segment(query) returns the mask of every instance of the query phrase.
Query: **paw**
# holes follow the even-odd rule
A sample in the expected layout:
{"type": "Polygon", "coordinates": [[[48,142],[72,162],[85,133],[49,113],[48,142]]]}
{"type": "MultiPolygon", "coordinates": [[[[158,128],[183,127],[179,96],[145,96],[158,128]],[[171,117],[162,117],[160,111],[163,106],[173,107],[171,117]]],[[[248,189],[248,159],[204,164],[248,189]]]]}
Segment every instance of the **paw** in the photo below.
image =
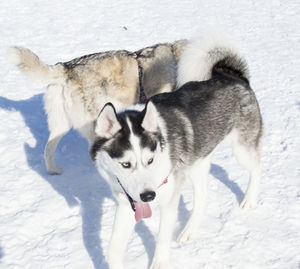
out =
{"type": "Polygon", "coordinates": [[[123,266],[122,261],[116,261],[116,257],[115,259],[110,259],[109,262],[109,269],[123,269],[123,266]]]}
{"type": "MultiPolygon", "coordinates": [[[[150,269],[171,269],[171,267],[169,261],[169,254],[162,250],[158,252],[155,253],[152,263],[150,267],[150,269]],[[160,253],[159,254],[159,255],[156,254],[160,253]]],[[[157,252],[157,249],[156,250],[157,252]]]]}
{"type": "Polygon", "coordinates": [[[154,259],[150,267],[150,269],[171,269],[171,267],[168,261],[164,260],[160,260],[154,259]]]}
{"type": "Polygon", "coordinates": [[[255,208],[257,203],[257,200],[255,196],[250,196],[246,195],[242,202],[240,204],[240,208],[246,210],[250,210],[255,208]]]}
{"type": "Polygon", "coordinates": [[[59,175],[63,173],[63,169],[57,166],[49,168],[48,167],[47,172],[51,175],[59,175]]]}
{"type": "Polygon", "coordinates": [[[109,265],[109,269],[123,269],[123,266],[121,265],[109,265]]]}
{"type": "Polygon", "coordinates": [[[180,234],[177,239],[177,243],[181,245],[184,244],[189,241],[193,239],[195,235],[195,233],[193,227],[191,227],[192,225],[187,224],[183,230],[180,234]]]}

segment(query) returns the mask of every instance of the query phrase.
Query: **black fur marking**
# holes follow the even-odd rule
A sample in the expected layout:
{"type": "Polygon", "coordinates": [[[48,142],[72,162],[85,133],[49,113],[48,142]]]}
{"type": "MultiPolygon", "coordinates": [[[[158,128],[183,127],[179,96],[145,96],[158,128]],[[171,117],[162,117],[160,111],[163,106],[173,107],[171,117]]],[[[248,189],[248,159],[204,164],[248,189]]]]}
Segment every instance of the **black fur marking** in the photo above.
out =
{"type": "Polygon", "coordinates": [[[228,56],[226,57],[215,64],[212,70],[212,76],[216,75],[216,73],[220,74],[220,73],[224,74],[224,73],[232,76],[236,78],[239,78],[249,84],[249,73],[246,62],[242,59],[237,57],[232,56],[228,56]]]}
{"type": "Polygon", "coordinates": [[[140,144],[142,148],[148,148],[153,152],[155,151],[157,147],[157,143],[160,143],[161,148],[163,149],[164,144],[161,133],[159,130],[155,133],[151,133],[147,131],[141,126],[146,112],[145,108],[141,113],[136,111],[126,111],[126,115],[127,115],[132,125],[132,132],[140,138],[140,144]]]}
{"type": "Polygon", "coordinates": [[[96,157],[97,151],[102,148],[105,143],[106,142],[109,140],[102,138],[98,138],[94,143],[90,149],[90,156],[93,161],[95,161],[96,157]]]}
{"type": "Polygon", "coordinates": [[[141,127],[145,114],[145,109],[142,113],[135,111],[127,111],[123,113],[118,114],[117,118],[122,128],[116,135],[109,139],[98,137],[94,143],[91,148],[90,153],[91,158],[95,161],[96,155],[99,150],[104,150],[109,154],[111,158],[118,158],[122,157],[125,151],[132,148],[131,144],[129,140],[130,134],[130,130],[126,118],[128,117],[131,123],[133,133],[139,137],[140,137],[141,141],[140,143],[143,148],[147,147],[154,152],[157,147],[158,141],[163,149],[164,143],[160,132],[154,133],[150,133],[146,131],[141,127]]]}
{"type": "Polygon", "coordinates": [[[143,69],[139,61],[137,60],[138,65],[139,81],[139,101],[142,103],[146,102],[147,98],[146,93],[145,95],[145,91],[144,89],[142,79],[143,81],[143,69]]]}
{"type": "Polygon", "coordinates": [[[117,116],[117,118],[120,123],[122,127],[122,129],[117,132],[113,137],[108,139],[104,138],[98,137],[91,148],[90,153],[91,158],[95,161],[96,155],[99,150],[103,150],[107,152],[110,156],[112,158],[119,158],[123,156],[124,152],[125,151],[130,149],[131,147],[129,140],[130,131],[126,121],[124,117],[117,116]]]}

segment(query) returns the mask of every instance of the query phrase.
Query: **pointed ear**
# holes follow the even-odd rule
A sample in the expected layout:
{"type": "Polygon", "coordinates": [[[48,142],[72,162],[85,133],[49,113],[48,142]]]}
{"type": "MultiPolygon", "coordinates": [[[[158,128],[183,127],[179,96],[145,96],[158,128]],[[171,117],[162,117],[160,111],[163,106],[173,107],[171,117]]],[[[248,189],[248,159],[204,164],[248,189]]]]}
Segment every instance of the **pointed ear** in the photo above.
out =
{"type": "Polygon", "coordinates": [[[98,117],[96,121],[95,129],[95,133],[99,136],[101,137],[110,138],[116,134],[121,128],[121,126],[117,118],[115,109],[112,103],[107,103],[103,108],[98,117]]]}
{"type": "Polygon", "coordinates": [[[152,132],[156,132],[158,128],[157,119],[157,112],[156,108],[152,102],[150,100],[147,104],[145,109],[146,109],[145,115],[141,125],[146,131],[152,132]]]}

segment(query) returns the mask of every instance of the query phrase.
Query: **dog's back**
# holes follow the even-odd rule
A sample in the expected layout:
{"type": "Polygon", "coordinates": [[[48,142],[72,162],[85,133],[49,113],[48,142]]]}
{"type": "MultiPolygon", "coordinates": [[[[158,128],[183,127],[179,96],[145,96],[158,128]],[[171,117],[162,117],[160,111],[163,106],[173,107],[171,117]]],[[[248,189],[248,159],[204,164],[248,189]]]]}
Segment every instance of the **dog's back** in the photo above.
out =
{"type": "Polygon", "coordinates": [[[137,59],[143,71],[143,75],[142,82],[146,94],[148,98],[156,94],[166,92],[170,92],[176,89],[177,79],[177,65],[181,55],[188,42],[187,40],[179,40],[172,43],[168,43],[158,44],[154,46],[145,48],[135,52],[137,56],[137,59]]]}
{"type": "Polygon", "coordinates": [[[250,174],[250,183],[244,199],[240,205],[244,208],[251,208],[255,206],[258,192],[258,183],[260,179],[260,160],[261,142],[263,131],[262,119],[259,106],[254,92],[251,88],[249,82],[249,74],[246,62],[230,44],[209,41],[209,45],[205,43],[192,43],[188,45],[179,62],[178,73],[179,83],[184,85],[173,93],[167,93],[151,98],[166,126],[167,142],[170,146],[170,156],[173,164],[182,163],[188,168],[198,162],[207,159],[218,144],[228,136],[231,140],[234,154],[239,162],[250,174]]]}

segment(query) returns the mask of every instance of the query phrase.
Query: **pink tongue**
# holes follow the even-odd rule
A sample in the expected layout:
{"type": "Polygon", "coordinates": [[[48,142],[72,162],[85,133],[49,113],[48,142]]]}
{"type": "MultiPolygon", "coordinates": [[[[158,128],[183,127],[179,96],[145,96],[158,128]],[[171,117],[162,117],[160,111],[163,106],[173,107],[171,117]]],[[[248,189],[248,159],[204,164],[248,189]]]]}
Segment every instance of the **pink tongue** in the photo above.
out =
{"type": "Polygon", "coordinates": [[[152,216],[152,212],[150,207],[148,203],[142,203],[134,202],[135,207],[136,211],[135,212],[135,216],[136,222],[138,222],[143,218],[150,218],[152,216]]]}

